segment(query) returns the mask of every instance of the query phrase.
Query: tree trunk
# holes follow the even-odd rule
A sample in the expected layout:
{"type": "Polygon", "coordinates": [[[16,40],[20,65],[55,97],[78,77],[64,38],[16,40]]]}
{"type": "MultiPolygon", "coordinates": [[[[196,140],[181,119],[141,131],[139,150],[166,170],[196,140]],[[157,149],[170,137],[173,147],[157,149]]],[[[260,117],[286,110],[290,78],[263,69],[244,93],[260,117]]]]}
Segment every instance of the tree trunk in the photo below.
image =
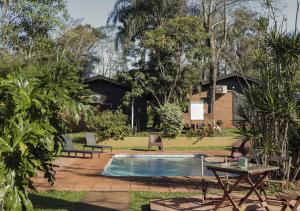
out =
{"type": "Polygon", "coordinates": [[[211,56],[210,73],[210,85],[211,83],[210,90],[210,108],[209,112],[211,116],[211,121],[213,126],[215,126],[215,116],[214,114],[215,110],[216,92],[216,84],[218,69],[218,64],[216,44],[215,40],[215,36],[212,31],[209,33],[210,39],[209,37],[211,51],[212,57],[211,56]]]}

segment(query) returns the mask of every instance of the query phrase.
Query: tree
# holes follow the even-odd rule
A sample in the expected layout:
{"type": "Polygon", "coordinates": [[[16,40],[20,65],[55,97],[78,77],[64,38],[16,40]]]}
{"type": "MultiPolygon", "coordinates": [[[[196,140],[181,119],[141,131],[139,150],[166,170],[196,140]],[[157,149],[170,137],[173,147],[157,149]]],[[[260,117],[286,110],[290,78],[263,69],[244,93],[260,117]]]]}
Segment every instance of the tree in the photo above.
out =
{"type": "Polygon", "coordinates": [[[163,26],[166,21],[179,15],[183,15],[185,12],[186,4],[186,0],[122,0],[118,0],[115,4],[114,8],[109,17],[108,22],[118,26],[119,31],[116,39],[117,43],[125,44],[131,41],[138,40],[143,36],[144,31],[150,29],[154,29],[160,26],[163,26]]]}
{"type": "MultiPolygon", "coordinates": [[[[247,13],[254,14],[254,12],[250,12],[259,4],[261,9],[268,9],[270,4],[274,4],[279,1],[251,1],[229,0],[223,0],[219,1],[215,0],[201,0],[193,8],[194,13],[198,15],[203,22],[204,28],[208,35],[207,46],[210,50],[210,54],[208,58],[209,68],[210,91],[209,95],[210,101],[209,111],[212,123],[215,124],[214,114],[216,86],[216,81],[219,74],[220,76],[220,69],[224,66],[226,67],[226,54],[229,51],[234,58],[235,68],[244,73],[244,67],[241,67],[242,59],[244,58],[238,58],[240,55],[238,50],[241,50],[243,43],[229,43],[232,41],[242,41],[244,33],[251,33],[246,35],[249,42],[251,41],[251,36],[256,36],[261,37],[261,32],[266,29],[262,29],[256,28],[252,25],[254,20],[251,21],[247,13]],[[247,20],[248,24],[241,26],[239,23],[247,20]],[[230,44],[231,44],[241,49],[230,49],[230,44]],[[240,16],[241,19],[236,19],[236,16],[240,16]],[[237,13],[242,10],[243,12],[239,14],[237,13]],[[235,19],[235,23],[231,22],[235,19]],[[235,36],[235,38],[231,36],[235,36]]],[[[251,49],[249,45],[243,53],[250,53],[246,51],[251,49]]],[[[269,12],[267,18],[272,14],[269,12]]],[[[260,20],[264,20],[264,18],[260,18],[260,20]]],[[[262,15],[266,15],[263,12],[262,15]]],[[[268,10],[271,11],[275,10],[268,10]]]]}
{"type": "Polygon", "coordinates": [[[255,148],[259,149],[264,158],[267,156],[279,156],[288,157],[290,152],[289,148],[289,140],[291,136],[297,128],[296,118],[299,111],[299,104],[296,97],[299,90],[297,85],[296,74],[299,70],[300,66],[300,34],[290,34],[286,32],[281,32],[274,28],[267,36],[261,46],[256,52],[256,58],[253,62],[258,73],[259,79],[262,83],[259,83],[248,89],[245,94],[245,103],[240,109],[240,116],[242,117],[239,128],[244,137],[253,141],[255,148]]]}
{"type": "Polygon", "coordinates": [[[1,21],[0,25],[1,41],[3,50],[9,50],[24,57],[27,60],[33,57],[34,48],[36,43],[42,39],[46,39],[50,37],[50,33],[54,31],[56,27],[62,24],[65,19],[66,21],[67,15],[65,1],[63,0],[37,1],[31,0],[15,0],[11,1],[5,1],[5,3],[1,5],[1,21]]]}
{"type": "Polygon", "coordinates": [[[203,22],[204,28],[208,36],[206,43],[207,47],[210,49],[209,64],[209,69],[210,91],[210,96],[209,100],[210,100],[209,112],[211,116],[211,120],[214,125],[215,123],[214,114],[216,86],[216,82],[218,74],[218,67],[221,53],[224,49],[226,47],[228,35],[228,6],[237,2],[239,0],[224,0],[220,1],[212,0],[203,0],[199,3],[201,4],[200,8],[200,17],[203,22]]]}
{"type": "Polygon", "coordinates": [[[179,105],[187,100],[187,93],[191,92],[194,86],[199,80],[199,70],[195,71],[199,66],[195,65],[207,52],[205,46],[206,35],[203,30],[201,22],[195,17],[180,17],[169,20],[163,27],[152,30],[146,31],[140,45],[149,52],[148,59],[145,64],[137,63],[137,70],[133,70],[128,74],[131,75],[127,79],[131,80],[133,85],[136,89],[143,90],[144,92],[153,96],[158,107],[162,106],[166,103],[175,103],[179,105]]]}
{"type": "Polygon", "coordinates": [[[92,69],[86,74],[92,74],[103,75],[107,77],[113,77],[119,72],[127,69],[127,61],[126,57],[123,53],[123,52],[117,49],[116,48],[115,43],[115,39],[116,27],[112,26],[106,26],[99,29],[104,33],[104,37],[97,43],[97,53],[98,51],[97,58],[99,59],[94,69],[92,69]]]}
{"type": "Polygon", "coordinates": [[[70,27],[66,29],[54,42],[55,46],[53,54],[55,55],[55,60],[58,61],[65,60],[72,64],[75,64],[78,68],[79,71],[83,74],[91,69],[94,69],[98,62],[99,62],[99,58],[97,58],[96,54],[97,43],[105,36],[100,29],[92,27],[91,25],[83,25],[75,23],[70,27]]]}

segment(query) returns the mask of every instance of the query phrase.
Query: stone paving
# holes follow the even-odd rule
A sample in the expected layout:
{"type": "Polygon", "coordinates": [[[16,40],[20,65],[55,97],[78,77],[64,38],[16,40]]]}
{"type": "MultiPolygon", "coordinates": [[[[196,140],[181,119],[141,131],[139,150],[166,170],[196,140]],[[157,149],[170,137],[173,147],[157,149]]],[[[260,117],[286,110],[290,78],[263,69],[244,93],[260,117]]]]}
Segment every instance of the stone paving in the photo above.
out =
{"type": "MultiPolygon", "coordinates": [[[[145,191],[168,192],[184,192],[199,191],[201,187],[201,177],[110,177],[101,175],[101,173],[113,155],[108,153],[103,153],[100,158],[96,157],[92,159],[90,158],[78,158],[62,157],[57,159],[55,163],[58,167],[56,169],[56,180],[54,185],[50,186],[44,178],[42,174],[37,175],[33,180],[35,185],[39,191],[55,190],[62,191],[145,191]]],[[[145,153],[150,154],[147,152],[134,152],[135,154],[140,153],[145,153]]],[[[134,153],[131,151],[125,151],[124,153],[134,153]]],[[[188,152],[192,154],[196,152],[188,152]]],[[[177,151],[176,154],[180,154],[177,151]]],[[[197,153],[202,153],[198,151],[197,153]]]]}

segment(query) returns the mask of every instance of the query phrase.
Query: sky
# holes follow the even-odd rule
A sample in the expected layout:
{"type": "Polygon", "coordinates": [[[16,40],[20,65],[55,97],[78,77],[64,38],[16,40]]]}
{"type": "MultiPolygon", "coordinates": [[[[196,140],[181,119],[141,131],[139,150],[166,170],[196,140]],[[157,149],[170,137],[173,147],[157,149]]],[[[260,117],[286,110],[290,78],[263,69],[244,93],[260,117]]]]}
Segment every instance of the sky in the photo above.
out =
{"type": "MultiPolygon", "coordinates": [[[[97,27],[105,25],[110,12],[112,11],[114,4],[117,0],[67,0],[68,5],[68,9],[72,17],[76,19],[82,19],[84,24],[90,24],[95,27],[97,27]]],[[[296,0],[282,0],[286,5],[283,12],[286,16],[288,20],[288,28],[293,31],[294,27],[296,10],[296,0]]],[[[298,29],[300,29],[300,16],[299,18],[298,25],[298,29]]]]}

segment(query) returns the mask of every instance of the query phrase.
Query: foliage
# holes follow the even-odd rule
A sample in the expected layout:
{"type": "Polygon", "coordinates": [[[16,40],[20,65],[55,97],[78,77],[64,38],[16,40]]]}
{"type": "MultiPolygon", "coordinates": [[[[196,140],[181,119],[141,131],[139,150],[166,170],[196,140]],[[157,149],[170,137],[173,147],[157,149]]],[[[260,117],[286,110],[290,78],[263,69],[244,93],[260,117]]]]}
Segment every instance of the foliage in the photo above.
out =
{"type": "Polygon", "coordinates": [[[101,32],[105,35],[104,36],[98,43],[97,48],[97,53],[98,51],[97,57],[99,60],[97,63],[96,68],[90,70],[90,74],[97,74],[105,76],[111,78],[115,76],[118,72],[123,71],[127,69],[127,59],[122,52],[117,49],[115,45],[115,39],[117,28],[118,27],[106,25],[108,26],[106,26],[100,27],[101,32]]]}
{"type": "Polygon", "coordinates": [[[58,47],[56,51],[56,57],[62,59],[69,61],[72,64],[77,66],[80,72],[88,71],[95,68],[95,66],[99,61],[99,57],[98,59],[96,55],[96,51],[97,43],[105,36],[100,29],[92,27],[91,25],[82,25],[75,22],[74,25],[68,28],[64,31],[61,34],[55,41],[55,43],[58,47]]]}
{"type": "Polygon", "coordinates": [[[35,176],[38,171],[43,171],[45,177],[53,185],[55,172],[52,164],[55,154],[59,152],[62,139],[61,135],[65,132],[65,126],[62,114],[71,116],[78,121],[81,112],[88,112],[89,108],[85,104],[81,102],[80,96],[85,92],[85,87],[80,82],[75,70],[63,64],[55,64],[47,66],[30,66],[25,68],[21,68],[12,73],[8,74],[6,78],[0,78],[0,102],[3,115],[0,122],[0,152],[1,160],[0,167],[1,178],[6,178],[6,180],[1,182],[1,196],[0,201],[3,201],[4,210],[32,210],[32,206],[27,193],[28,188],[34,189],[33,183],[30,178],[35,176]]]}
{"type": "Polygon", "coordinates": [[[299,105],[296,98],[298,91],[297,82],[295,76],[297,71],[299,71],[300,57],[300,34],[291,34],[278,32],[275,28],[266,38],[261,48],[256,53],[255,66],[258,72],[259,78],[263,83],[256,84],[249,88],[245,93],[244,105],[240,109],[241,120],[239,124],[240,131],[243,137],[247,139],[251,139],[254,143],[254,147],[259,149],[264,158],[269,155],[284,156],[289,156],[289,145],[288,140],[294,130],[297,126],[295,119],[299,110],[299,105]]]}
{"type": "Polygon", "coordinates": [[[129,129],[127,125],[127,117],[121,110],[113,111],[107,110],[109,111],[104,111],[92,117],[88,123],[89,128],[96,131],[96,135],[101,139],[99,140],[106,140],[112,138],[116,139],[120,139],[127,135],[129,131],[129,129]]]}
{"type": "Polygon", "coordinates": [[[65,0],[49,0],[45,1],[25,0],[16,0],[12,1],[7,1],[7,4],[1,4],[1,19],[0,30],[2,47],[6,50],[11,50],[22,56],[26,60],[30,60],[36,52],[36,47],[45,41],[57,27],[61,27],[63,22],[67,19],[66,5],[65,0]]]}
{"type": "Polygon", "coordinates": [[[160,108],[158,112],[159,113],[162,125],[163,132],[165,136],[175,137],[176,136],[180,134],[184,126],[184,121],[182,112],[180,108],[176,105],[167,103],[160,108]]]}
{"type": "Polygon", "coordinates": [[[115,4],[114,8],[109,17],[108,22],[118,26],[119,31],[118,31],[116,39],[117,43],[121,43],[123,45],[127,45],[130,41],[134,42],[142,38],[144,32],[150,29],[155,29],[160,26],[163,26],[166,20],[174,18],[178,15],[181,15],[185,13],[186,1],[184,0],[118,0],[115,4]]]}
{"type": "Polygon", "coordinates": [[[204,42],[206,35],[203,31],[202,25],[198,18],[192,17],[178,17],[164,22],[165,26],[152,30],[145,31],[140,43],[140,47],[148,52],[147,56],[148,60],[143,62],[143,52],[134,52],[135,57],[142,59],[135,64],[136,68],[130,71],[119,74],[119,78],[124,82],[125,80],[132,88],[131,92],[126,94],[126,101],[129,102],[134,98],[141,96],[143,93],[153,95],[153,106],[160,106],[166,103],[175,103],[184,107],[186,102],[188,101],[187,96],[199,82],[201,66],[199,62],[207,52],[204,46],[204,42]]]}
{"type": "Polygon", "coordinates": [[[61,36],[57,31],[64,29],[68,16],[66,10],[65,0],[34,1],[30,0],[15,0],[0,4],[1,10],[1,16],[0,31],[1,35],[0,62],[0,185],[0,201],[5,210],[33,210],[32,206],[27,193],[28,189],[34,189],[31,179],[38,171],[43,171],[46,179],[53,185],[55,173],[53,162],[55,155],[60,152],[61,144],[63,140],[61,136],[66,132],[68,120],[78,122],[82,114],[87,117],[91,111],[90,107],[84,99],[88,94],[78,71],[82,66],[88,64],[92,59],[92,44],[97,41],[98,31],[91,27],[81,25],[61,36]],[[83,39],[77,39],[81,33],[83,39]],[[68,44],[72,43],[72,49],[68,44]]]}

